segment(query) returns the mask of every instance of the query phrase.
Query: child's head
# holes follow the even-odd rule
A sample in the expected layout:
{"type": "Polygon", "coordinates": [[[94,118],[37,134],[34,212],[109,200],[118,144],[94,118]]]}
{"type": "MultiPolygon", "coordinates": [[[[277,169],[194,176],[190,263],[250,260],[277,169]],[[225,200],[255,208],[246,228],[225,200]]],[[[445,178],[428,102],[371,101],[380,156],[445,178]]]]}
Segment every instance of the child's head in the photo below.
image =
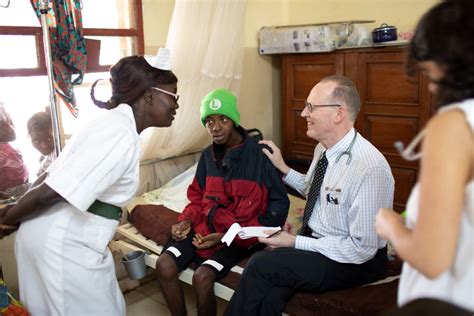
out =
{"type": "Polygon", "coordinates": [[[13,123],[11,118],[7,111],[6,110],[3,103],[1,101],[0,104],[0,142],[10,142],[15,140],[16,136],[13,123]]]}
{"type": "Polygon", "coordinates": [[[36,113],[28,120],[27,125],[28,131],[31,141],[33,145],[41,154],[46,155],[51,154],[54,150],[54,140],[52,130],[51,116],[48,110],[44,112],[40,112],[36,113]]]}

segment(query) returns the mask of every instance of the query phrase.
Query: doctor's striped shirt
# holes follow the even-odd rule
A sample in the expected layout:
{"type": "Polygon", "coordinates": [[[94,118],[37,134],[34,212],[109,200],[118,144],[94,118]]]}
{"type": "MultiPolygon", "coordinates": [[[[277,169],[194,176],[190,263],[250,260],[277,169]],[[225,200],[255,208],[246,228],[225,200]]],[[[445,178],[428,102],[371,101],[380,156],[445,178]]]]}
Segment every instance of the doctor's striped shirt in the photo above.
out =
{"type": "Polygon", "coordinates": [[[309,226],[312,231],[312,237],[296,236],[295,248],[305,250],[318,252],[337,262],[361,264],[374,257],[378,249],[385,247],[386,241],[377,236],[375,228],[375,218],[379,208],[392,208],[394,188],[394,180],[389,166],[383,155],[369,142],[358,133],[349,154],[347,152],[356,131],[352,128],[339,142],[327,150],[319,143],[315,149],[312,163],[306,176],[291,169],[289,173],[284,177],[284,181],[303,195],[307,196],[317,162],[325,150],[328,161],[328,167],[320,191],[320,196],[316,202],[309,221],[309,226]]]}

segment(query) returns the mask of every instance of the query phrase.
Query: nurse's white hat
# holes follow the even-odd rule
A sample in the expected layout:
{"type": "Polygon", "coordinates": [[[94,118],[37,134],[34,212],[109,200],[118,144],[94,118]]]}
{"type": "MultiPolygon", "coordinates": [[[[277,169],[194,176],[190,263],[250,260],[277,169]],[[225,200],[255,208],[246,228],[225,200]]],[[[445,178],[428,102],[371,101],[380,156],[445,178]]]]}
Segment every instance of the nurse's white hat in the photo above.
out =
{"type": "Polygon", "coordinates": [[[144,57],[148,64],[153,67],[162,70],[171,71],[172,65],[171,61],[170,50],[167,48],[159,48],[157,55],[153,56],[154,55],[145,55],[144,57]]]}

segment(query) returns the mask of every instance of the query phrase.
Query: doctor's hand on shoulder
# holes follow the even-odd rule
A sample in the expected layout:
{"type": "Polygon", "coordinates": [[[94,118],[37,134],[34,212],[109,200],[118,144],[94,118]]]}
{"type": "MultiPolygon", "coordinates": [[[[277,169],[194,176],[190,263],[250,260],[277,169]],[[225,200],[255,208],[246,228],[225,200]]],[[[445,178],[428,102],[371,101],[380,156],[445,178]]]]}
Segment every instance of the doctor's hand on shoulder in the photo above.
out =
{"type": "Polygon", "coordinates": [[[171,230],[172,238],[177,241],[179,241],[185,239],[190,231],[192,227],[192,222],[189,220],[186,220],[179,222],[176,224],[172,225],[171,230]]]}
{"type": "Polygon", "coordinates": [[[260,140],[259,143],[267,146],[271,149],[263,148],[262,151],[269,159],[276,168],[286,175],[290,170],[290,168],[285,163],[280,150],[273,142],[274,141],[266,140],[260,140]]]}
{"type": "MultiPolygon", "coordinates": [[[[285,231],[283,231],[272,237],[260,237],[258,238],[259,242],[265,244],[269,247],[271,248],[290,247],[294,247],[296,238],[295,236],[285,231]]],[[[265,231],[263,232],[271,233],[271,231],[265,231]]]]}

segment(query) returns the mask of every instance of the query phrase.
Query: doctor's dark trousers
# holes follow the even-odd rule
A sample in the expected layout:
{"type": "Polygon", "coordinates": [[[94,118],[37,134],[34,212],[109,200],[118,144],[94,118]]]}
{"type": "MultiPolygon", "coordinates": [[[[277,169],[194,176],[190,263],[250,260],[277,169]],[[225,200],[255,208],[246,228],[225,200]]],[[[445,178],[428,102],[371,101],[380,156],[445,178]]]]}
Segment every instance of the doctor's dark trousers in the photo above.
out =
{"type": "Polygon", "coordinates": [[[259,252],[252,257],[246,266],[238,287],[228,305],[224,315],[229,316],[276,315],[280,316],[287,302],[295,291],[301,290],[313,292],[321,292],[349,288],[376,281],[384,271],[387,258],[386,248],[380,249],[374,258],[362,264],[349,264],[336,262],[319,253],[291,248],[278,248],[273,250],[259,252]]]}

